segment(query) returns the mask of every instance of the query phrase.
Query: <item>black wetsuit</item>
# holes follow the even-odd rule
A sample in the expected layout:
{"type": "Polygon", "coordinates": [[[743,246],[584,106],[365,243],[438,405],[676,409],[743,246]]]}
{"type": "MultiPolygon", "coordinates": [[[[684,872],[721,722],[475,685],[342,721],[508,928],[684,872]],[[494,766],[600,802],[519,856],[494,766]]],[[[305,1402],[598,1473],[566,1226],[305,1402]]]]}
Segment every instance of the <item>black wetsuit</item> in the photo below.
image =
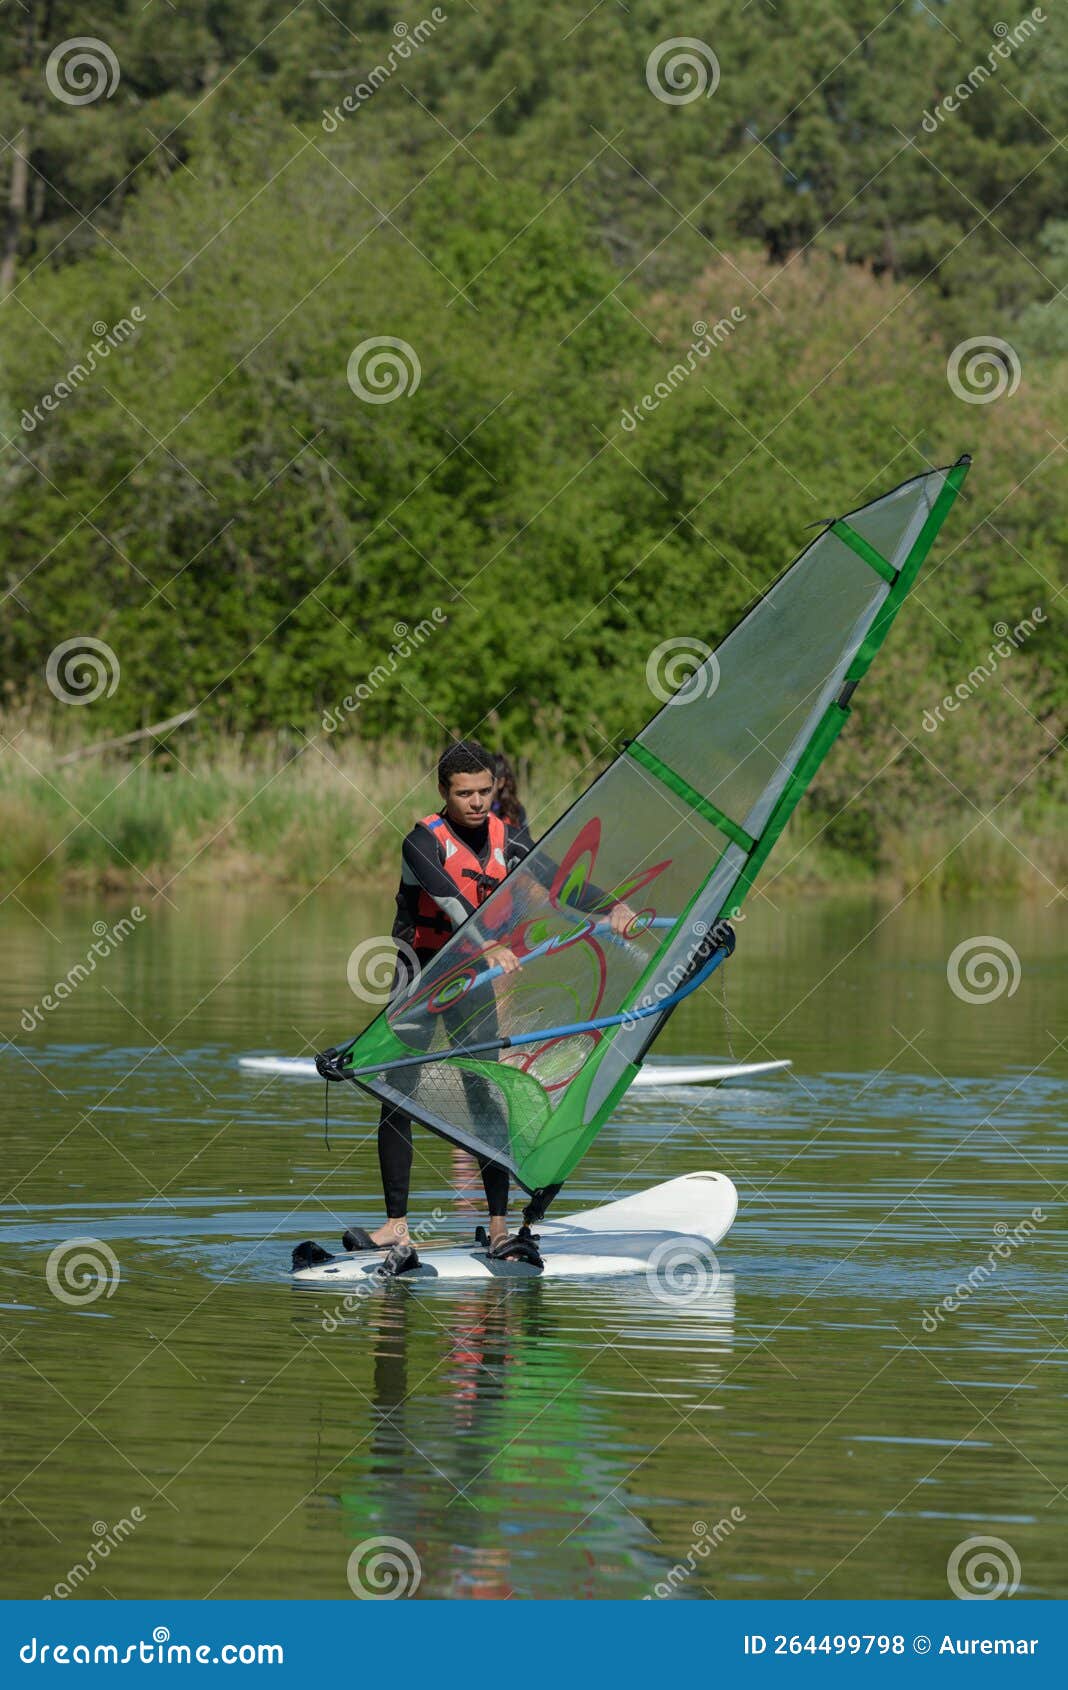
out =
{"type": "MultiPolygon", "coordinates": [[[[455,931],[477,907],[460,892],[451,876],[445,871],[436,839],[428,829],[419,824],[404,839],[402,850],[402,875],[396,898],[397,912],[391,936],[411,949],[416,930],[419,892],[426,892],[455,931]]],[[[398,1105],[386,1102],[382,1105],[378,1135],[379,1160],[388,1217],[394,1219],[406,1215],[413,1153],[411,1117],[398,1105]]],[[[503,1216],[507,1213],[509,1180],[507,1170],[488,1157],[478,1157],[490,1215],[503,1216]]],[[[449,822],[450,831],[486,866],[490,851],[488,822],[471,829],[449,822]]],[[[510,868],[533,848],[525,830],[508,829],[506,856],[510,868]]],[[[412,973],[403,951],[399,954],[393,992],[408,984],[412,973]]],[[[417,947],[414,953],[421,968],[438,953],[417,947]]],[[[447,1009],[443,1016],[447,1027],[450,1018],[447,1009]]],[[[465,1010],[457,1005],[462,1020],[465,1010]]]]}
{"type": "MultiPolygon", "coordinates": [[[[506,822],[509,850],[514,844],[522,848],[523,853],[529,853],[534,847],[530,833],[527,814],[523,805],[518,803],[518,820],[514,822],[506,822]]],[[[501,812],[494,802],[493,813],[500,816],[501,812]]]]}

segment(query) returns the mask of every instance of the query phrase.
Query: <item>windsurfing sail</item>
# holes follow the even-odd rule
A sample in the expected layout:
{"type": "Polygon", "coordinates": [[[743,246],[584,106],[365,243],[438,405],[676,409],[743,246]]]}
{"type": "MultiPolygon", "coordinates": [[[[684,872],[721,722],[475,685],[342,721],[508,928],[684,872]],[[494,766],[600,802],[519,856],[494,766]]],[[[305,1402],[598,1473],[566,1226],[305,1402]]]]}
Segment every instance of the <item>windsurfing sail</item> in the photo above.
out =
{"type": "Polygon", "coordinates": [[[968,457],[915,478],[829,524],[387,1009],[348,1045],[326,1053],[331,1077],[347,1077],[453,1142],[500,1162],[531,1193],[562,1183],[609,1117],[675,1002],[724,955],[712,949],[720,920],[736,911],[850,713],[850,697],[882,644],[966,477],[968,457]],[[500,944],[511,949],[521,966],[505,973],[493,958],[500,944]]]}

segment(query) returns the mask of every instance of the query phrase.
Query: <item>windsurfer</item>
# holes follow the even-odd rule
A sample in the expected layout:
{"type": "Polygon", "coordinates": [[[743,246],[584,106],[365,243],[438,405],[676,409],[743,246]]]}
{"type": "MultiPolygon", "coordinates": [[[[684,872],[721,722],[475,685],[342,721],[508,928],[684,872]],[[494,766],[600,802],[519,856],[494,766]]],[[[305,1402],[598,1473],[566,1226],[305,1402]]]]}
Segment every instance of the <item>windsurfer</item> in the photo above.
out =
{"type": "MultiPolygon", "coordinates": [[[[533,848],[525,827],[507,823],[493,808],[499,790],[495,755],[474,740],[456,741],[442,755],[436,767],[442,810],[419,821],[403,840],[401,875],[392,934],[399,946],[391,999],[401,998],[415,975],[412,958],[421,970],[533,848]]],[[[412,1119],[398,1104],[383,1102],[378,1131],[378,1149],[387,1220],[371,1232],[353,1226],[344,1236],[346,1250],[410,1246],[407,1212],[413,1156],[412,1119]]],[[[478,1156],[489,1216],[490,1253],[538,1257],[530,1236],[508,1234],[509,1177],[507,1170],[487,1156],[478,1156]]],[[[483,1119],[495,1109],[489,1087],[481,1075],[465,1072],[460,1076],[468,1105],[483,1119]]],[[[521,967],[516,955],[503,940],[482,951],[480,960],[506,977],[521,967]]],[[[445,1028],[459,1039],[469,1009],[462,1003],[441,1013],[445,1028]]],[[[608,913],[613,932],[622,933],[634,912],[621,900],[608,913]]],[[[479,1027],[481,1039],[496,1037],[495,1013],[479,1027]]]]}
{"type": "MultiPolygon", "coordinates": [[[[496,781],[493,755],[474,740],[454,742],[439,759],[437,773],[442,808],[438,815],[422,818],[405,837],[392,936],[400,944],[390,998],[396,999],[411,983],[415,971],[412,958],[421,970],[530,848],[512,837],[503,820],[492,812],[496,781]]],[[[345,1234],[346,1249],[409,1244],[407,1213],[413,1150],[411,1117],[395,1103],[382,1104],[378,1133],[378,1150],[387,1221],[369,1233],[354,1227],[345,1234]]],[[[491,1246],[507,1238],[508,1171],[486,1157],[478,1158],[488,1207],[491,1246]]],[[[510,974],[520,963],[506,944],[499,944],[485,954],[485,963],[510,974]]],[[[464,1075],[465,1087],[482,1084],[476,1076],[464,1075]]]]}

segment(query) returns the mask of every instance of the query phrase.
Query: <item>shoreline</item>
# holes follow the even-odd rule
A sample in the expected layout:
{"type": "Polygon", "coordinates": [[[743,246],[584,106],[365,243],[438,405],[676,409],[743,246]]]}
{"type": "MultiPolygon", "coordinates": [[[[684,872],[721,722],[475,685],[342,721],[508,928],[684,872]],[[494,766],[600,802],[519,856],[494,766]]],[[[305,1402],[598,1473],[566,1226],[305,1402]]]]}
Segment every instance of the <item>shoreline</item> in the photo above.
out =
{"type": "MultiPolygon", "coordinates": [[[[433,752],[409,745],[366,745],[353,738],[326,746],[281,735],[211,740],[190,732],[138,759],[110,754],[67,761],[71,747],[28,723],[8,724],[0,767],[0,897],[165,897],[183,889],[299,893],[320,889],[389,898],[397,883],[400,842],[418,817],[438,808],[433,752]]],[[[768,904],[814,896],[1013,896],[1055,897],[1068,874],[1068,827],[1052,793],[987,820],[966,802],[939,813],[881,791],[871,810],[854,801],[842,807],[816,788],[811,802],[791,821],[755,893],[768,904]]],[[[592,778],[588,760],[556,747],[521,769],[521,792],[537,839],[592,778]]]]}
{"type": "MultiPolygon", "coordinates": [[[[117,902],[132,896],[157,901],[182,891],[254,896],[300,894],[340,897],[363,896],[379,901],[393,899],[398,868],[355,864],[320,878],[277,874],[268,863],[220,855],[185,871],[182,864],[151,864],[144,870],[125,869],[119,864],[109,864],[99,870],[70,867],[59,874],[33,874],[14,885],[0,876],[0,902],[15,894],[30,903],[50,899],[117,902]]],[[[809,899],[878,899],[886,902],[917,894],[941,902],[949,897],[1038,899],[1056,896],[1051,878],[1040,866],[1021,862],[1020,872],[990,878],[980,860],[971,860],[960,873],[946,874],[944,865],[933,857],[930,868],[912,873],[849,863],[845,869],[831,860],[839,854],[815,850],[807,855],[816,858],[794,873],[787,869],[755,889],[747,903],[805,902],[809,899]]],[[[1058,830],[1045,840],[1028,840],[1032,848],[1053,847],[1064,837],[1058,830]]],[[[399,861],[402,833],[396,833],[395,852],[399,861]]]]}

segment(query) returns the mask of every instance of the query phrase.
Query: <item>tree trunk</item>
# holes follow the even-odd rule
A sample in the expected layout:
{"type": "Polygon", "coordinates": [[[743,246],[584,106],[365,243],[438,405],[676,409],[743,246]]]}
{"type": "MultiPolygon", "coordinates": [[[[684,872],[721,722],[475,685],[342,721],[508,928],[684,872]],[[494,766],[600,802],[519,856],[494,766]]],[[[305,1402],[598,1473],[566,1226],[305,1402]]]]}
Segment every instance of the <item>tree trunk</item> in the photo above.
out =
{"type": "Polygon", "coordinates": [[[19,241],[26,215],[29,171],[25,152],[26,138],[24,130],[11,145],[10,181],[2,249],[0,256],[0,292],[4,295],[10,292],[14,284],[19,241]]]}
{"type": "MultiPolygon", "coordinates": [[[[33,104],[31,99],[21,101],[23,120],[10,143],[10,174],[6,213],[0,247],[0,296],[6,295],[14,286],[20,240],[27,221],[29,198],[29,166],[30,144],[28,116],[33,104]]],[[[32,84],[36,55],[36,7],[32,2],[25,6],[22,63],[24,84],[32,84]]]]}

